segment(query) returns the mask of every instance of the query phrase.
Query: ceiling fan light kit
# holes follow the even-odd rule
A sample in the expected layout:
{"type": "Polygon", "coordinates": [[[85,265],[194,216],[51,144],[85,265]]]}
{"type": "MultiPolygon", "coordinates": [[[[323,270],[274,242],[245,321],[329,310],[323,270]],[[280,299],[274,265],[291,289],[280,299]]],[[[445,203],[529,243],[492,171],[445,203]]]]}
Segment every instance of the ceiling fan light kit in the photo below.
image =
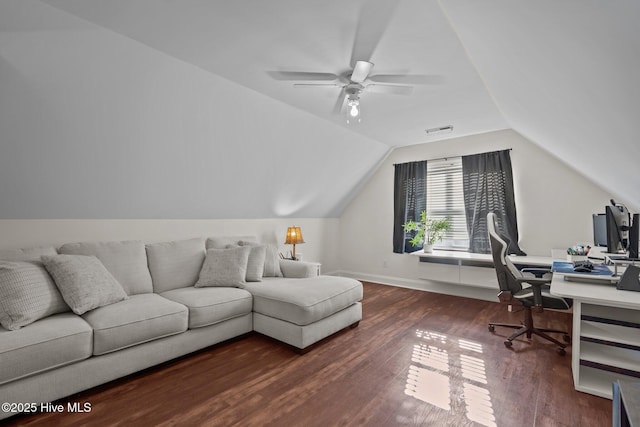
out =
{"type": "Polygon", "coordinates": [[[356,83],[354,84],[350,85],[345,89],[346,97],[346,102],[347,106],[346,111],[346,118],[347,124],[353,124],[360,123],[361,119],[360,100],[359,96],[363,87],[356,83]]]}
{"type": "Polygon", "coordinates": [[[347,124],[353,124],[360,123],[361,119],[361,113],[359,103],[359,98],[355,97],[356,98],[349,98],[347,101],[347,124]]]}

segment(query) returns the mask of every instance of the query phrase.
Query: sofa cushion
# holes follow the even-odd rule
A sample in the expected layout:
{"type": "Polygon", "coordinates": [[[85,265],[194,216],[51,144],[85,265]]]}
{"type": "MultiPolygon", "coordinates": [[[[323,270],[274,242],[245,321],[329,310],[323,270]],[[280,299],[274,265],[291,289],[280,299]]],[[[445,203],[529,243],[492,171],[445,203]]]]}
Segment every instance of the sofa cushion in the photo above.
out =
{"type": "Polygon", "coordinates": [[[128,298],[122,287],[95,256],[69,255],[55,255],[53,256],[43,256],[42,261],[45,267],[52,277],[64,300],[73,312],[80,315],[90,310],[117,302],[128,298]]]}
{"type": "Polygon", "coordinates": [[[0,325],[9,330],[16,330],[37,320],[55,314],[69,311],[69,308],[62,297],[53,280],[41,263],[37,262],[16,262],[0,261],[0,325]]]}
{"type": "Polygon", "coordinates": [[[80,317],[69,312],[50,316],[15,331],[10,331],[0,327],[0,384],[8,382],[30,375],[72,363],[90,357],[92,353],[92,328],[80,317]]]}
{"type": "Polygon", "coordinates": [[[197,287],[220,286],[225,287],[243,287],[246,282],[246,272],[249,254],[252,249],[248,247],[237,247],[228,249],[208,249],[206,257],[198,280],[195,285],[197,287]]]}
{"type": "Polygon", "coordinates": [[[94,331],[93,355],[103,354],[186,331],[188,324],[188,310],[184,305],[171,301],[156,294],[145,294],[133,295],[121,302],[96,309],[84,314],[83,318],[90,324],[94,331]]]}
{"type": "Polygon", "coordinates": [[[259,283],[246,283],[246,289],[253,295],[254,301],[253,311],[268,316],[283,320],[299,325],[307,325],[329,316],[361,300],[363,296],[363,288],[360,282],[350,278],[331,276],[320,276],[312,278],[296,279],[272,278],[259,283]]]}
{"type": "MultiPolygon", "coordinates": [[[[265,260],[264,264],[263,277],[282,277],[283,275],[280,265],[280,257],[278,251],[276,247],[272,245],[265,245],[265,260]]],[[[241,246],[263,246],[259,243],[250,241],[242,241],[242,240],[237,243],[241,246]]]]}
{"type": "Polygon", "coordinates": [[[253,299],[251,295],[248,291],[236,288],[218,287],[197,288],[193,287],[188,287],[163,292],[161,296],[184,305],[189,309],[189,329],[193,329],[218,323],[233,318],[245,315],[252,312],[253,299]]]}
{"type": "Polygon", "coordinates": [[[58,253],[54,247],[50,246],[44,246],[40,247],[35,247],[19,249],[0,249],[0,260],[15,261],[40,261],[41,256],[50,255],[55,255],[58,253]]]}
{"type": "Polygon", "coordinates": [[[221,236],[211,237],[206,240],[206,249],[223,249],[230,245],[238,245],[240,241],[245,241],[249,242],[258,243],[257,237],[255,236],[246,235],[242,236],[238,235],[239,236],[221,236]]]}
{"type": "Polygon", "coordinates": [[[177,288],[192,287],[197,281],[206,255],[204,238],[196,238],[192,239],[150,244],[146,245],[148,264],[152,279],[154,292],[159,293],[177,288]]]}
{"type": "Polygon", "coordinates": [[[151,293],[153,290],[151,276],[149,272],[144,244],[140,241],[123,241],[119,242],[96,242],[74,243],[65,244],[60,248],[59,253],[66,254],[96,256],[123,287],[126,293],[130,295],[145,293],[151,293]]]}

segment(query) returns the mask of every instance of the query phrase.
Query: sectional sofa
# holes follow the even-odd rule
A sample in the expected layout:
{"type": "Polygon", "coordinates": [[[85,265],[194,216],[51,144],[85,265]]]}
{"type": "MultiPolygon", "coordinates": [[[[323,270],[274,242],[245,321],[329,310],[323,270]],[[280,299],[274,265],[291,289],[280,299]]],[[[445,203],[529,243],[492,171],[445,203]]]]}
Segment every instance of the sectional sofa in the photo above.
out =
{"type": "Polygon", "coordinates": [[[137,241],[73,243],[55,247],[0,250],[0,401],[15,404],[0,413],[0,419],[33,409],[41,403],[53,401],[206,347],[255,331],[302,350],[344,328],[357,325],[362,317],[361,300],[363,295],[361,282],[348,278],[318,275],[316,264],[280,259],[274,246],[259,244],[254,236],[226,236],[147,244],[137,241]]]}

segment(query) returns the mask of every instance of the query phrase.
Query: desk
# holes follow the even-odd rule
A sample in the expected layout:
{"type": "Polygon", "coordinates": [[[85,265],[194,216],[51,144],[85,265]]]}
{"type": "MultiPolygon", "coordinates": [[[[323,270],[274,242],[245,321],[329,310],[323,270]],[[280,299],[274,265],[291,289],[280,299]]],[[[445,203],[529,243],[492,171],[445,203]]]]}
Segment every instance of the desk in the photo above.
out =
{"type": "MultiPolygon", "coordinates": [[[[420,251],[412,252],[411,255],[418,256],[421,262],[441,262],[445,263],[452,262],[459,265],[477,266],[488,267],[493,267],[493,259],[491,254],[480,254],[460,251],[440,250],[435,250],[431,253],[426,253],[421,250],[420,251]]],[[[515,265],[524,265],[540,267],[551,267],[553,260],[551,257],[534,256],[518,256],[510,255],[509,258],[515,265]]]]}
{"type": "MultiPolygon", "coordinates": [[[[491,254],[481,254],[458,251],[435,250],[431,253],[426,253],[421,250],[410,254],[419,258],[419,262],[425,266],[424,275],[421,279],[452,283],[468,286],[498,290],[499,286],[493,264],[493,260],[491,254]]],[[[511,261],[519,268],[528,267],[550,267],[553,261],[551,257],[529,256],[510,256],[511,261]]]]}
{"type": "Polygon", "coordinates": [[[551,294],[573,299],[572,372],[576,390],[612,399],[612,384],[615,380],[636,381],[640,378],[640,292],[616,290],[615,284],[579,281],[574,277],[568,282],[562,274],[554,273],[551,285],[551,294]]]}

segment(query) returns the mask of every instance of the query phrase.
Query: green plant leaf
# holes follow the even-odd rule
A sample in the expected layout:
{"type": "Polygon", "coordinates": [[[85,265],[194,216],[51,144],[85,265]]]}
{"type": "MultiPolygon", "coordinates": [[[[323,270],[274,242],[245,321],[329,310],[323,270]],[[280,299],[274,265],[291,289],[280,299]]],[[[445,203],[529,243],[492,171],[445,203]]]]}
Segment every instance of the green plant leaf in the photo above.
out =
{"type": "Polygon", "coordinates": [[[413,246],[420,246],[425,242],[432,245],[439,241],[441,241],[445,233],[451,229],[451,224],[447,218],[436,219],[428,218],[425,210],[420,213],[420,222],[418,222],[411,220],[402,225],[405,232],[411,231],[415,231],[417,232],[410,241],[413,246]]]}

